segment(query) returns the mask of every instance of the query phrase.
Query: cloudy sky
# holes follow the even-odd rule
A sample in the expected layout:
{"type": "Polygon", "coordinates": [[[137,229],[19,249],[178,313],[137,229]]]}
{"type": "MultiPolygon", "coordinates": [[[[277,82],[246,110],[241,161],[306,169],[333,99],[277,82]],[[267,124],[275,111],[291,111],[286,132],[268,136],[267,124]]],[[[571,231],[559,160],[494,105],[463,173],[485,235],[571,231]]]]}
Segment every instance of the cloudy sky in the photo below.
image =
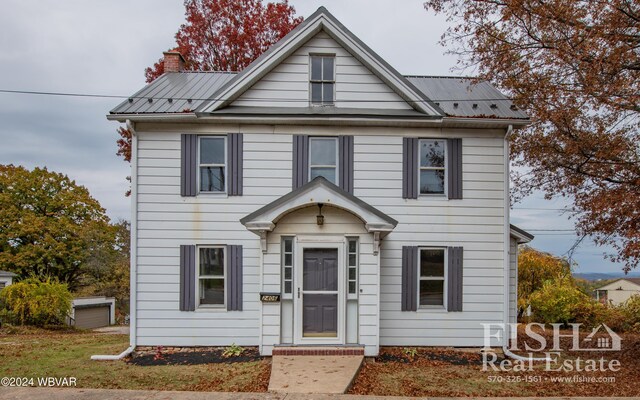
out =
{"type": "MultiPolygon", "coordinates": [[[[184,19],[184,8],[180,0],[3,0],[0,26],[0,90],[16,90],[117,95],[129,95],[144,85],[143,70],[161,57],[161,52],[173,46],[173,36],[184,19]]],[[[105,114],[118,103],[117,99],[0,94],[0,163],[20,164],[28,167],[41,166],[66,174],[88,188],[114,218],[130,218],[130,203],[123,193],[129,188],[125,178],[129,173],[129,166],[116,156],[116,123],[105,120],[105,114]]],[[[323,4],[351,30],[403,74],[451,75],[457,59],[444,54],[445,49],[436,43],[448,24],[442,19],[424,11],[421,0],[291,0],[299,15],[308,16],[323,4]]],[[[574,227],[560,211],[567,203],[561,200],[545,201],[538,195],[514,206],[511,221],[535,234],[534,247],[561,255],[566,253],[577,238],[570,230],[574,227]]],[[[603,259],[602,255],[607,249],[597,248],[587,240],[575,255],[579,272],[617,272],[621,267],[603,259]]]]}

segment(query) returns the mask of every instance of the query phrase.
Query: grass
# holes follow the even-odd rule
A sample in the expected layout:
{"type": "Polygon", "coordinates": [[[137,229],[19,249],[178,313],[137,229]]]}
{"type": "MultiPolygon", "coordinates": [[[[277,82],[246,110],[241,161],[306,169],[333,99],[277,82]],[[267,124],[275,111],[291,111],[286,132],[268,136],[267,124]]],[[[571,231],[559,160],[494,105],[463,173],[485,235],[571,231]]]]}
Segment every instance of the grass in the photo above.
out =
{"type": "Polygon", "coordinates": [[[128,347],[129,339],[127,335],[110,335],[87,332],[23,332],[16,334],[3,334],[0,330],[0,376],[15,377],[76,377],[78,387],[95,388],[166,390],[178,390],[223,391],[240,392],[249,391],[260,392],[265,391],[271,367],[267,361],[247,362],[248,363],[166,366],[135,366],[122,361],[90,361],[90,356],[96,354],[118,354],[128,347]]]}

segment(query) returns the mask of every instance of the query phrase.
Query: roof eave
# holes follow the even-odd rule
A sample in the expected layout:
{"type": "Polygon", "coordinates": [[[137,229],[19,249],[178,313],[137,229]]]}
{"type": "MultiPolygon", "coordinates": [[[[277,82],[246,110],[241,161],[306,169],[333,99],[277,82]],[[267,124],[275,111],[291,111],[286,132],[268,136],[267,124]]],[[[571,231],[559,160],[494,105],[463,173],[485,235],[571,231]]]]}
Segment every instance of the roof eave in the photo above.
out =
{"type": "Polygon", "coordinates": [[[510,224],[510,237],[515,238],[518,244],[522,244],[531,242],[535,237],[535,236],[528,232],[512,224],[510,224]]]}
{"type": "Polygon", "coordinates": [[[123,123],[128,120],[136,122],[140,121],[147,122],[152,122],[156,121],[161,122],[170,122],[175,121],[179,122],[191,120],[195,120],[198,118],[195,113],[126,113],[121,114],[107,114],[106,117],[108,121],[117,121],[123,123]]]}
{"type": "Polygon", "coordinates": [[[506,127],[511,125],[515,128],[521,128],[529,125],[533,122],[529,119],[510,118],[472,117],[445,117],[443,120],[443,127],[448,127],[453,125],[458,126],[483,124],[490,125],[502,125],[506,127]]]}

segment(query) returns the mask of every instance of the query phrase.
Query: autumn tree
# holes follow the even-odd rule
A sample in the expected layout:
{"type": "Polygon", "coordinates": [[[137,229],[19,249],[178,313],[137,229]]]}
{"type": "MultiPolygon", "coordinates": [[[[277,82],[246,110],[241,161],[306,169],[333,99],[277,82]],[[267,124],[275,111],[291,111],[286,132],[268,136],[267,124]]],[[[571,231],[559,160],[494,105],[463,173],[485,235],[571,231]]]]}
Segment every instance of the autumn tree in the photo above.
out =
{"type": "Polygon", "coordinates": [[[80,266],[88,259],[91,254],[106,246],[113,246],[113,231],[109,224],[109,219],[97,200],[91,197],[88,190],[62,174],[49,171],[45,168],[36,168],[29,170],[21,166],[7,165],[0,165],[0,269],[17,273],[21,279],[30,277],[45,278],[54,278],[69,285],[72,290],[76,287],[82,272],[80,266]]]}
{"type": "Polygon", "coordinates": [[[543,252],[527,246],[523,246],[518,252],[518,296],[522,300],[521,305],[526,305],[531,294],[542,288],[545,282],[555,280],[567,276],[571,277],[571,267],[567,260],[556,256],[549,253],[543,252]]]}
{"type": "Polygon", "coordinates": [[[514,132],[511,138],[512,156],[517,171],[512,177],[516,200],[536,190],[542,190],[547,198],[558,196],[569,198],[573,204],[571,211],[580,235],[591,235],[599,245],[610,244],[618,251],[610,259],[625,263],[625,272],[637,266],[640,255],[640,152],[639,147],[640,107],[640,3],[636,0],[430,0],[425,3],[425,8],[447,16],[452,25],[444,34],[442,42],[461,58],[461,68],[477,70],[480,78],[489,80],[511,95],[516,105],[529,113],[533,121],[531,127],[514,132]]]}
{"type": "MultiPolygon", "coordinates": [[[[295,16],[295,8],[289,5],[287,0],[264,3],[260,0],[184,0],[186,22],[180,26],[175,36],[176,43],[174,47],[185,59],[185,69],[195,71],[241,71],[269,48],[302,22],[303,18],[295,16]]],[[[129,162],[131,154],[131,131],[122,127],[117,130],[120,137],[117,142],[118,148],[117,154],[129,162]]],[[[145,69],[146,82],[150,83],[165,72],[162,58],[152,66],[145,69]]]]}
{"type": "Polygon", "coordinates": [[[109,245],[100,247],[90,254],[81,267],[80,287],[76,290],[76,294],[83,296],[93,296],[98,295],[116,298],[116,305],[120,315],[128,315],[128,301],[130,293],[130,222],[125,220],[121,220],[112,224],[113,232],[113,241],[109,245]]]}

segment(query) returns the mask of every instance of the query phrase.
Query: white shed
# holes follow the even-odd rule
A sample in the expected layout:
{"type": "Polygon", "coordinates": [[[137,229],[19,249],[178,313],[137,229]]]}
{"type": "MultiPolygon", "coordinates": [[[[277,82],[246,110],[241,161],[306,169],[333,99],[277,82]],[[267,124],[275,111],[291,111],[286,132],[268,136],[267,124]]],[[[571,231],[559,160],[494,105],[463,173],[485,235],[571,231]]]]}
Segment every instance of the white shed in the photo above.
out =
{"type": "Polygon", "coordinates": [[[0,271],[0,290],[7,286],[11,285],[13,282],[13,278],[17,275],[15,274],[10,272],[4,271],[0,271]]]}

